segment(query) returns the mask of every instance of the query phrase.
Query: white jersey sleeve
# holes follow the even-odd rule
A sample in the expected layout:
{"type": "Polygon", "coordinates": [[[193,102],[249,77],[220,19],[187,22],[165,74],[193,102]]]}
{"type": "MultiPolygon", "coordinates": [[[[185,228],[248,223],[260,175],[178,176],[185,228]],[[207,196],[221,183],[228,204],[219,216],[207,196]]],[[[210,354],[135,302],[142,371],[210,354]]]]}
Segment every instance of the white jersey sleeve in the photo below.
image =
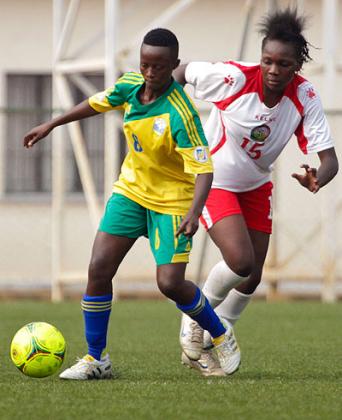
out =
{"type": "Polygon", "coordinates": [[[187,65],[185,72],[185,78],[187,83],[193,85],[194,89],[194,95],[196,99],[212,102],[217,102],[222,100],[235,94],[241,90],[245,84],[246,78],[242,71],[237,67],[229,63],[217,62],[219,63],[199,62],[192,62],[187,65]]]}
{"type": "Polygon", "coordinates": [[[298,87],[298,97],[303,105],[303,118],[296,131],[298,142],[301,149],[304,153],[316,153],[335,146],[330,131],[327,119],[324,113],[320,98],[318,94],[311,83],[307,81],[298,87]]]}

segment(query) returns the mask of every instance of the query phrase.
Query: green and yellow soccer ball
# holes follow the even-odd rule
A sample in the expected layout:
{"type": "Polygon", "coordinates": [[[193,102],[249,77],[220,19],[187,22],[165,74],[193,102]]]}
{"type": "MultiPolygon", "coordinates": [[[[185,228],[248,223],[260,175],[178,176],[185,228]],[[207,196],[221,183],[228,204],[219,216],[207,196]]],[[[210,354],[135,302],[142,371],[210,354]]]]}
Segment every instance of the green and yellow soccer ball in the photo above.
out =
{"type": "Polygon", "coordinates": [[[16,332],[11,343],[10,354],[12,361],[19,370],[26,375],[32,377],[40,378],[52,375],[61,367],[64,358],[66,347],[65,339],[61,333],[56,327],[44,322],[33,322],[26,325],[16,332]]]}

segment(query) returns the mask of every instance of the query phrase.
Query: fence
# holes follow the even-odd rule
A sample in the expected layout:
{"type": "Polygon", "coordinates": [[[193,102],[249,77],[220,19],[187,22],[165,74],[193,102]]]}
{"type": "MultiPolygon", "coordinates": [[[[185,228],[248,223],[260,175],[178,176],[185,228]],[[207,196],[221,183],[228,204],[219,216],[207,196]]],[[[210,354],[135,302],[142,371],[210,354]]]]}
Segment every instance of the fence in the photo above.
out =
{"type": "MultiPolygon", "coordinates": [[[[275,299],[286,295],[301,296],[320,296],[325,300],[335,300],[342,292],[341,242],[339,235],[342,205],[341,196],[340,175],[318,194],[314,196],[299,186],[290,176],[305,161],[317,167],[317,156],[304,157],[299,150],[294,139],[280,158],[274,171],[275,192],[274,229],[264,275],[265,282],[259,289],[259,294],[275,299]]],[[[51,286],[51,269],[52,263],[51,232],[52,215],[51,210],[51,138],[31,150],[22,148],[22,135],[34,124],[51,114],[51,108],[28,109],[15,107],[2,110],[1,119],[7,140],[0,159],[4,164],[4,187],[0,204],[1,250],[0,287],[4,294],[14,289],[49,291],[51,286]]],[[[63,234],[61,260],[64,276],[61,284],[67,294],[83,286],[94,233],[90,221],[68,135],[64,132],[67,149],[67,191],[62,230],[63,234]]],[[[117,276],[117,296],[158,294],[155,284],[154,263],[146,240],[141,239],[125,260],[117,276]]],[[[95,176],[99,200],[103,204],[103,162],[104,156],[103,133],[103,118],[97,117],[88,122],[84,127],[89,158],[95,176]]],[[[188,269],[188,277],[198,282],[203,281],[212,266],[220,257],[216,248],[201,228],[195,239],[191,262],[188,269]]],[[[328,112],[329,121],[335,138],[337,138],[341,116],[339,112],[328,112]]],[[[123,138],[119,150],[125,151],[123,138]]]]}

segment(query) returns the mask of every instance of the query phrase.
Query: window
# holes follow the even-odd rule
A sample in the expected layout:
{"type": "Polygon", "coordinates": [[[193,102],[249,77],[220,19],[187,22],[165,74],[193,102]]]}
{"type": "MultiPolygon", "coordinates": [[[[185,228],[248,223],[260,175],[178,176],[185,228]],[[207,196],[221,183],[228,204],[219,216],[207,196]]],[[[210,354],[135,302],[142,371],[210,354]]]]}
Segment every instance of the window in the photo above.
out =
{"type": "MultiPolygon", "coordinates": [[[[52,81],[50,75],[20,75],[12,74],[7,76],[7,113],[5,157],[5,173],[6,193],[10,194],[23,193],[50,193],[52,186],[51,178],[52,174],[52,158],[51,135],[39,143],[32,149],[28,150],[23,147],[22,140],[25,133],[35,126],[51,118],[52,114],[52,81]]],[[[81,121],[90,163],[98,193],[103,192],[104,178],[104,116],[99,116],[81,121]]],[[[65,132],[67,137],[66,173],[66,189],[67,193],[82,192],[82,187],[70,140],[66,130],[65,132]]],[[[99,91],[103,89],[103,76],[97,75],[87,76],[99,91]]],[[[80,90],[73,86],[72,91],[76,104],[86,98],[80,90]]],[[[122,144],[120,146],[121,154],[126,151],[122,144]]],[[[122,142],[124,142],[123,136],[121,136],[122,142]]]]}
{"type": "Polygon", "coordinates": [[[22,140],[24,134],[31,128],[47,119],[51,118],[51,76],[45,75],[10,75],[7,79],[7,102],[8,106],[7,115],[5,157],[5,166],[6,192],[10,193],[29,192],[46,192],[51,191],[51,141],[45,141],[38,145],[29,152],[23,148],[22,140]]]}

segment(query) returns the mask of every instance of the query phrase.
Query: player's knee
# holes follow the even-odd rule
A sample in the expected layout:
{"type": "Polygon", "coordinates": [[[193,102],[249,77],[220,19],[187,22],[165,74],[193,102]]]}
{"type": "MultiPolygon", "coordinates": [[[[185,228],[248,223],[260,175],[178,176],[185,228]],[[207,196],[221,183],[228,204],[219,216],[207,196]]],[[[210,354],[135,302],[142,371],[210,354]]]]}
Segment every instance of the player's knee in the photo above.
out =
{"type": "Polygon", "coordinates": [[[246,277],[250,275],[252,273],[254,266],[254,258],[242,258],[237,260],[230,263],[229,265],[232,270],[233,271],[238,275],[242,277],[246,277]]]}
{"type": "Polygon", "coordinates": [[[261,281],[262,271],[263,270],[256,270],[249,276],[248,280],[244,281],[239,288],[239,291],[248,295],[250,295],[255,292],[261,281]]]}
{"type": "Polygon", "coordinates": [[[237,248],[232,252],[224,252],[224,250],[221,250],[223,257],[224,261],[233,272],[237,275],[243,277],[248,277],[253,271],[255,267],[255,259],[254,252],[252,248],[242,249],[237,248]]]}
{"type": "Polygon", "coordinates": [[[115,273],[112,266],[102,257],[101,256],[99,257],[93,257],[90,262],[88,269],[88,276],[90,281],[98,283],[109,282],[111,282],[113,277],[115,273]]]}
{"type": "Polygon", "coordinates": [[[160,278],[159,277],[157,282],[159,290],[167,297],[171,299],[174,299],[177,294],[178,294],[177,285],[173,278],[169,276],[164,276],[160,278]]]}

